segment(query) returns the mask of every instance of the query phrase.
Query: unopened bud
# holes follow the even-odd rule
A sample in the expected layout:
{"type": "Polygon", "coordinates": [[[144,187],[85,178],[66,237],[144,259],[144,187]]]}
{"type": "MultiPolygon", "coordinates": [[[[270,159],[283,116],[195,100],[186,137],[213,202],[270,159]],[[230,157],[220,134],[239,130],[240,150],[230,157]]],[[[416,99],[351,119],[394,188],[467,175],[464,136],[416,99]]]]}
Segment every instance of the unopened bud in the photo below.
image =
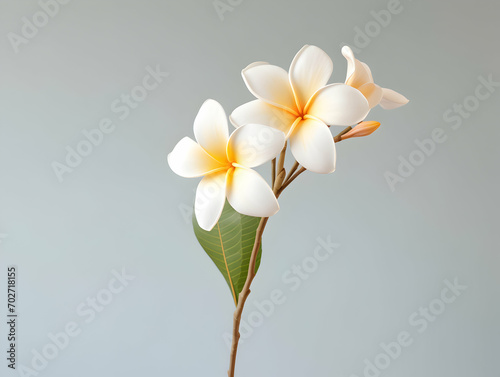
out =
{"type": "Polygon", "coordinates": [[[379,122],[371,121],[365,121],[360,123],[351,130],[341,136],[341,140],[343,140],[354,137],[360,137],[367,136],[371,134],[376,130],[379,128],[380,124],[379,122]]]}

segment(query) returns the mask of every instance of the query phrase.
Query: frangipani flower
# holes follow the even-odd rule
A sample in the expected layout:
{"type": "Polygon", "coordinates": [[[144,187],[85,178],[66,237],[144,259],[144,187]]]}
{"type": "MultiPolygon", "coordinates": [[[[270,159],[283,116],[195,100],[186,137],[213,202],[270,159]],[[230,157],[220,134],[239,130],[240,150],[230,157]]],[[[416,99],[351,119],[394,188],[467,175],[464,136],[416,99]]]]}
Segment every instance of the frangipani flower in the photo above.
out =
{"type": "Polygon", "coordinates": [[[383,109],[393,109],[407,104],[409,101],[406,97],[390,89],[382,88],[376,84],[374,82],[370,69],[368,65],[356,59],[353,52],[347,45],[342,48],[342,53],[347,60],[348,63],[346,79],[345,83],[361,91],[368,101],[371,109],[372,108],[379,104],[383,109]]]}
{"type": "Polygon", "coordinates": [[[207,100],[200,109],[194,123],[194,131],[196,142],[188,137],[182,139],[168,156],[168,164],[176,174],[187,178],[204,176],[197,188],[195,204],[195,215],[201,228],[211,230],[217,222],[222,212],[226,198],[235,210],[246,215],[258,217],[268,217],[273,215],[280,209],[277,200],[272,190],[266,182],[258,173],[251,169],[270,160],[280,153],[284,146],[285,136],[282,132],[263,125],[249,124],[236,130],[229,137],[226,114],[220,104],[213,100],[207,100]]]}
{"type": "Polygon", "coordinates": [[[318,173],[332,173],[335,169],[335,144],[328,127],[332,125],[347,126],[355,124],[364,119],[369,111],[368,102],[361,92],[346,84],[336,84],[326,85],[333,71],[333,63],[327,54],[318,47],[306,45],[297,54],[293,60],[288,73],[280,67],[261,62],[251,64],[242,71],[242,76],[250,92],[258,98],[237,108],[230,117],[232,123],[237,127],[250,123],[266,124],[283,131],[290,140],[291,151],[297,161],[308,170],[318,173]]]}

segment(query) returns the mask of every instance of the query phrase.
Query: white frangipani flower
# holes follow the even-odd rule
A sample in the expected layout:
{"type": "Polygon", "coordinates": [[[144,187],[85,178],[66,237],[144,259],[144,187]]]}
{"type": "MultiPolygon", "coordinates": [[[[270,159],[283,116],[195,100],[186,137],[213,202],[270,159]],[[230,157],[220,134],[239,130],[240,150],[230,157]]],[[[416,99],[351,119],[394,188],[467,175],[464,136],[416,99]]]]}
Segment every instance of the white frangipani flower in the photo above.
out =
{"type": "Polygon", "coordinates": [[[371,71],[368,65],[356,59],[352,50],[347,46],[342,47],[342,55],[346,58],[348,63],[346,79],[346,84],[355,88],[362,92],[367,99],[371,108],[372,108],[379,104],[383,109],[393,109],[407,104],[409,101],[406,97],[390,89],[382,88],[374,82],[371,71]]]}
{"type": "Polygon", "coordinates": [[[336,84],[326,85],[333,71],[333,63],[327,54],[318,47],[306,45],[297,54],[293,60],[288,73],[280,67],[261,62],[251,64],[242,71],[243,78],[250,92],[258,98],[237,108],[230,117],[232,123],[237,127],[252,123],[266,124],[283,131],[290,140],[291,150],[296,160],[304,167],[313,172],[326,174],[335,171],[335,144],[328,125],[349,126],[357,123],[365,118],[369,111],[368,102],[361,92],[346,84],[336,84]]]}
{"type": "Polygon", "coordinates": [[[196,142],[188,137],[182,139],[168,156],[169,167],[177,174],[187,178],[204,176],[197,188],[195,204],[195,214],[200,227],[206,230],[211,230],[217,222],[222,212],[226,198],[235,210],[245,215],[260,217],[268,217],[273,215],[280,209],[277,200],[272,190],[264,179],[258,173],[251,169],[268,161],[277,156],[284,147],[285,139],[284,133],[267,126],[256,124],[249,124],[236,130],[229,136],[226,115],[221,105],[213,100],[207,100],[200,109],[194,123],[194,131],[196,142]]]}

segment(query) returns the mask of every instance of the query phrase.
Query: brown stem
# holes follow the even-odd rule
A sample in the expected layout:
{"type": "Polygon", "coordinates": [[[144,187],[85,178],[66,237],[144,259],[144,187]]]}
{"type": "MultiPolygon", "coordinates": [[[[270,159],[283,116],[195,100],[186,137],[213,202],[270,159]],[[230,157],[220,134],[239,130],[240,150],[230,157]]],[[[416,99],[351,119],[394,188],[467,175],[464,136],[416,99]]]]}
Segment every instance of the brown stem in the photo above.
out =
{"type": "Polygon", "coordinates": [[[300,169],[287,180],[284,183],[278,191],[278,196],[282,193],[285,188],[302,173],[307,170],[303,167],[300,168],[300,169]]]}
{"type": "MultiPolygon", "coordinates": [[[[250,287],[256,275],[255,267],[258,253],[262,240],[264,229],[269,219],[268,217],[262,218],[257,229],[255,240],[251,255],[247,278],[244,286],[238,297],[238,303],[233,316],[233,329],[231,350],[230,357],[230,364],[228,372],[228,377],[234,377],[237,352],[240,335],[239,329],[243,310],[246,301],[251,292],[250,287]]],[[[277,199],[285,188],[306,169],[302,167],[294,174],[290,178],[287,182],[282,184],[284,177],[284,169],[282,169],[281,174],[278,174],[279,179],[275,180],[277,184],[274,190],[277,199]]]]}
{"type": "Polygon", "coordinates": [[[273,188],[275,184],[276,174],[276,159],[275,157],[272,161],[272,186],[273,188]]]}
{"type": "Polygon", "coordinates": [[[245,303],[250,293],[250,286],[256,274],[255,268],[258,252],[260,247],[264,230],[269,218],[262,218],[257,229],[256,234],[255,242],[253,247],[249,265],[248,275],[244,286],[238,297],[239,297],[238,304],[233,316],[233,330],[231,351],[230,360],[230,366],[228,372],[228,377],[234,377],[236,359],[238,344],[240,336],[239,329],[242,314],[245,303]]]}
{"type": "Polygon", "coordinates": [[[334,142],[336,143],[341,141],[342,140],[341,136],[348,132],[353,128],[349,126],[343,130],[337,135],[334,138],[334,142]]]}
{"type": "MultiPolygon", "coordinates": [[[[234,377],[235,370],[236,358],[240,336],[239,330],[241,318],[245,303],[250,293],[250,287],[252,282],[256,275],[255,267],[258,253],[262,240],[262,236],[269,217],[261,218],[256,234],[255,241],[253,247],[250,260],[247,278],[245,284],[238,297],[238,302],[233,317],[233,329],[231,350],[230,357],[230,364],[228,372],[228,377],[234,377]]],[[[276,167],[276,159],[273,160],[273,191],[278,199],[283,187],[282,185],[286,174],[284,166],[287,145],[286,142],[280,155],[277,168],[276,167]]]]}
{"type": "MultiPolygon", "coordinates": [[[[230,364],[228,372],[228,377],[234,377],[237,353],[240,336],[239,328],[244,307],[246,301],[251,292],[250,287],[256,275],[255,269],[257,257],[260,247],[264,230],[269,218],[261,218],[258,226],[249,264],[248,275],[245,284],[238,297],[238,302],[233,317],[233,325],[232,342],[230,356],[230,364]]],[[[273,160],[273,190],[277,199],[285,188],[303,172],[307,170],[303,167],[296,171],[299,165],[296,161],[286,179],[285,177],[286,173],[284,168],[284,164],[287,145],[286,143],[280,155],[276,170],[276,159],[273,160]]]]}
{"type": "MultiPolygon", "coordinates": [[[[251,292],[250,287],[256,275],[255,267],[258,253],[262,240],[264,230],[269,218],[261,218],[258,226],[249,264],[248,275],[244,286],[238,297],[238,302],[233,317],[233,329],[231,350],[230,357],[230,364],[228,372],[228,377],[234,377],[237,352],[240,335],[239,329],[243,310],[246,301],[251,292]]],[[[272,160],[272,187],[277,199],[288,185],[296,179],[301,174],[307,170],[303,167],[298,169],[299,165],[296,161],[287,176],[284,166],[287,145],[286,143],[280,155],[278,162],[278,166],[276,166],[276,158],[272,160]]],[[[342,141],[341,136],[351,130],[351,127],[347,127],[333,138],[335,143],[342,141]]]]}
{"type": "Polygon", "coordinates": [[[277,172],[279,174],[282,172],[280,171],[284,169],[285,155],[286,157],[287,142],[285,142],[285,144],[281,152],[278,163],[277,172]]]}
{"type": "Polygon", "coordinates": [[[273,187],[273,191],[275,194],[276,195],[277,193],[281,188],[285,179],[286,172],[285,169],[282,169],[280,173],[277,175],[274,186],[273,187]]]}
{"type": "Polygon", "coordinates": [[[293,165],[285,179],[284,182],[287,182],[295,171],[296,171],[299,166],[299,164],[296,160],[294,164],[295,165],[293,165]]]}

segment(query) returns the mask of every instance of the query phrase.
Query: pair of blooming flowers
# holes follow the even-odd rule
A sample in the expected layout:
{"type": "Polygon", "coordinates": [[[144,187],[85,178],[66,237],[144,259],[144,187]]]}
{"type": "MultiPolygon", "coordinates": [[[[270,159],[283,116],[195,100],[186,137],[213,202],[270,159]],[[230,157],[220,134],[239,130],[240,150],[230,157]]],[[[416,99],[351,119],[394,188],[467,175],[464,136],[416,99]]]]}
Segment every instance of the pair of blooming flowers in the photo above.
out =
{"type": "Polygon", "coordinates": [[[200,109],[194,123],[195,141],[187,137],[182,139],[168,156],[168,163],[175,173],[184,177],[203,177],[197,188],[195,204],[195,215],[201,228],[211,230],[220,218],[226,198],[235,210],[246,215],[258,217],[270,217],[280,209],[275,195],[267,183],[253,168],[273,159],[279,154],[288,140],[293,155],[299,164],[308,170],[322,174],[332,173],[335,169],[336,158],[335,145],[329,126],[352,126],[363,120],[372,108],[379,104],[385,109],[392,109],[406,104],[408,100],[400,94],[375,84],[369,67],[355,58],[351,49],[346,46],[341,50],[348,63],[346,80],[344,84],[339,83],[327,85],[333,70],[333,64],[329,56],[318,47],[306,45],[294,57],[288,73],[280,67],[263,62],[252,63],[241,72],[247,87],[257,99],[239,107],[231,114],[230,119],[236,130],[229,136],[226,114],[220,104],[213,100],[207,100],[200,109]]]}

